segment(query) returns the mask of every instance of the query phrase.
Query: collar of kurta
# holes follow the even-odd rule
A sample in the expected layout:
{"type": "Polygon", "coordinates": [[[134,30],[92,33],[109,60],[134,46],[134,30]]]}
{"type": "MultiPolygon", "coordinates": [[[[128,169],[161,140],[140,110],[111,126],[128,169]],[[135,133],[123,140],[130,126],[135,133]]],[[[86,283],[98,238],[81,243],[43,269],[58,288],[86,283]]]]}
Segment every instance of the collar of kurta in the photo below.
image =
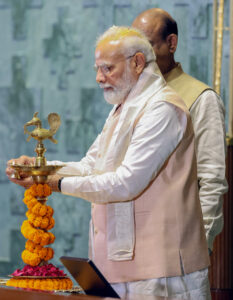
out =
{"type": "Polygon", "coordinates": [[[164,73],[164,77],[166,81],[167,82],[171,81],[183,74],[184,72],[180,63],[177,63],[177,66],[170,71],[165,74],[164,73]]]}

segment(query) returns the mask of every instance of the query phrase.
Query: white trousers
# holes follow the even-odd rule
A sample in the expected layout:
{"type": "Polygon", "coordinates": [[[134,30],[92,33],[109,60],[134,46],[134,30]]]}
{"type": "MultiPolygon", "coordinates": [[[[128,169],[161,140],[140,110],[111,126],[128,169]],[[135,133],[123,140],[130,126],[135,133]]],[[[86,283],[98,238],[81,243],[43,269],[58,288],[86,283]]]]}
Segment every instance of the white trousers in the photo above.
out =
{"type": "Polygon", "coordinates": [[[150,297],[145,297],[145,299],[161,299],[156,296],[169,297],[169,299],[186,300],[211,300],[210,290],[208,276],[208,268],[181,276],[171,277],[158,278],[132,282],[120,283],[111,284],[114,289],[120,297],[124,297],[127,299],[136,299],[136,295],[147,295],[150,297]]]}

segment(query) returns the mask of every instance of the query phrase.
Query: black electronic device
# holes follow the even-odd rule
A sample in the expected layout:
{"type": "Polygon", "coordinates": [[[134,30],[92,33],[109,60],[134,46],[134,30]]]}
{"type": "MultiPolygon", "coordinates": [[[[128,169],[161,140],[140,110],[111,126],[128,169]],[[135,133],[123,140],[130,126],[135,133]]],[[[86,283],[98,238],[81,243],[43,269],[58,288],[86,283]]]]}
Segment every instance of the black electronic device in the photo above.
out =
{"type": "Polygon", "coordinates": [[[90,259],[71,257],[63,256],[59,258],[62,263],[70,273],[75,280],[77,282],[87,295],[91,295],[103,297],[107,297],[120,298],[119,296],[112,287],[92,261],[90,259]]]}

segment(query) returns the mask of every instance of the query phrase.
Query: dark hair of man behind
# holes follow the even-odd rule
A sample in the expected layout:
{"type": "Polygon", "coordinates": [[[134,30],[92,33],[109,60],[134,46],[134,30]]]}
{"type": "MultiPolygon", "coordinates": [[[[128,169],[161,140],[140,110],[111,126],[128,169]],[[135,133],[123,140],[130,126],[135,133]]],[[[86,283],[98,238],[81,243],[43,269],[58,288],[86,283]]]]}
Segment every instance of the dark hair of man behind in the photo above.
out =
{"type": "Polygon", "coordinates": [[[175,20],[166,16],[164,16],[163,20],[164,24],[163,22],[163,27],[161,29],[161,36],[164,41],[166,39],[168,35],[173,34],[174,34],[178,35],[178,31],[177,24],[175,20]]]}

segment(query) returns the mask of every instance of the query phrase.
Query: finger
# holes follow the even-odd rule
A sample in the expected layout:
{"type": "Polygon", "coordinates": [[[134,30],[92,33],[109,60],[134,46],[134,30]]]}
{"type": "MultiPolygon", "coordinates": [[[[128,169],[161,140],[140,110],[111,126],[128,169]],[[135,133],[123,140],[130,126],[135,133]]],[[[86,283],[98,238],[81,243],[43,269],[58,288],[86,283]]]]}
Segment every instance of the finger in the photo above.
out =
{"type": "Polygon", "coordinates": [[[16,164],[17,159],[12,159],[8,160],[7,164],[8,166],[16,164]]]}
{"type": "Polygon", "coordinates": [[[29,174],[22,171],[19,171],[18,173],[21,179],[22,178],[27,178],[31,176],[30,174],[29,176],[29,174]]]}
{"type": "Polygon", "coordinates": [[[16,158],[10,159],[7,163],[7,165],[29,165],[33,164],[34,160],[34,158],[27,156],[23,155],[18,158],[16,158]]]}
{"type": "Polygon", "coordinates": [[[12,182],[25,188],[28,188],[33,185],[33,181],[31,177],[30,178],[20,179],[13,178],[9,178],[11,182],[12,182]]]}
{"type": "Polygon", "coordinates": [[[34,158],[33,157],[25,156],[24,155],[19,158],[19,162],[20,164],[29,165],[33,164],[34,160],[34,158]]]}
{"type": "Polygon", "coordinates": [[[5,170],[7,176],[12,176],[10,175],[14,174],[14,170],[12,168],[8,167],[6,168],[6,172],[5,170]]]}

